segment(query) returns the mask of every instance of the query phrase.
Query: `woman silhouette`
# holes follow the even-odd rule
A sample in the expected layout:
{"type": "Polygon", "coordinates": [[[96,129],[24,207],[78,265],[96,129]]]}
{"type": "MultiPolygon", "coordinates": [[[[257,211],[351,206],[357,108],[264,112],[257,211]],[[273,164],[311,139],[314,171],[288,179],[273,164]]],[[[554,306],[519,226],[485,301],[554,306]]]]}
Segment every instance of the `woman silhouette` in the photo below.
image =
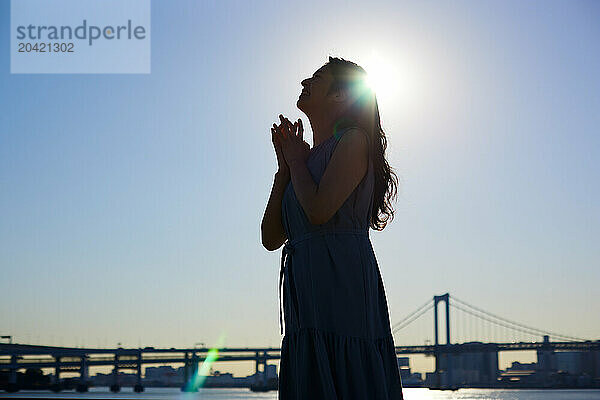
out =
{"type": "Polygon", "coordinates": [[[329,61],[309,78],[302,81],[303,89],[296,106],[307,115],[313,130],[313,149],[303,139],[303,125],[300,119],[293,124],[285,116],[279,115],[281,123],[272,125],[272,139],[278,163],[273,186],[261,226],[263,247],[276,251],[283,243],[279,290],[283,279],[283,302],[285,334],[282,341],[279,380],[279,399],[362,399],[403,399],[402,389],[383,284],[369,235],[369,227],[381,231],[393,215],[391,202],[396,196],[398,180],[385,158],[386,138],[381,126],[375,94],[365,85],[366,72],[353,62],[329,56],[329,61]]]}

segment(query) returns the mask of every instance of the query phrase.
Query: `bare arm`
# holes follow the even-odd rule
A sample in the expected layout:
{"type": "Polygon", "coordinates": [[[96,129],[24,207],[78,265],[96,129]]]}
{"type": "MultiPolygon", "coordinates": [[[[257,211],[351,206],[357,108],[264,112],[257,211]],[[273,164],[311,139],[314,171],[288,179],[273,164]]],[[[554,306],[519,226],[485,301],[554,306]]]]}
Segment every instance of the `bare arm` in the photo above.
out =
{"type": "Polygon", "coordinates": [[[273,124],[271,131],[271,139],[275,150],[278,167],[274,180],[269,199],[263,217],[261,224],[261,240],[264,247],[270,251],[278,249],[284,243],[287,238],[282,223],[282,201],[285,190],[290,180],[290,172],[282,151],[282,133],[279,125],[273,124]]]}
{"type": "Polygon", "coordinates": [[[261,224],[261,231],[262,243],[265,248],[270,251],[278,249],[285,241],[287,237],[283,228],[282,219],[282,201],[284,192],[290,179],[289,173],[282,172],[278,171],[275,175],[274,181],[268,202],[261,224]]]}
{"type": "Polygon", "coordinates": [[[291,158],[288,164],[290,169],[291,179],[296,195],[311,224],[318,225],[325,223],[334,215],[361,181],[367,171],[368,163],[368,143],[365,132],[354,128],[347,131],[340,139],[321,179],[319,185],[314,182],[306,166],[305,160],[301,157],[291,158]]]}

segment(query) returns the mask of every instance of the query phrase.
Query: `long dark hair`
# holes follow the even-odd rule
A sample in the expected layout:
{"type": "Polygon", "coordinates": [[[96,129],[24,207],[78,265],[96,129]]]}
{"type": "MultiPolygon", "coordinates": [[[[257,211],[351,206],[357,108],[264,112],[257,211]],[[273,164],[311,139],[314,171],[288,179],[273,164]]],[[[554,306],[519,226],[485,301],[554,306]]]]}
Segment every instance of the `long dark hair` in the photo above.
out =
{"type": "Polygon", "coordinates": [[[357,126],[368,132],[371,152],[373,162],[375,183],[370,225],[372,229],[380,231],[384,229],[388,222],[393,221],[394,211],[392,204],[397,195],[398,179],[395,173],[386,160],[385,153],[387,146],[387,139],[381,125],[377,101],[375,94],[366,84],[367,73],[363,68],[353,62],[340,58],[329,56],[329,60],[325,65],[333,76],[333,81],[329,89],[329,93],[333,93],[338,90],[348,90],[356,99],[336,120],[336,131],[348,126],[357,126]]]}

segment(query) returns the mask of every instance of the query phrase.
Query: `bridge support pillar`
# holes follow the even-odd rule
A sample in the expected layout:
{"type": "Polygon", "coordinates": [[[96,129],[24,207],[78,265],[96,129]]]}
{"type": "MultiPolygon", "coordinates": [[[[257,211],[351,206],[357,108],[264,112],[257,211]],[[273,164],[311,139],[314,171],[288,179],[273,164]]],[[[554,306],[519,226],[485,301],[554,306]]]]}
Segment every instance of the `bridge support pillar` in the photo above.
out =
{"type": "Polygon", "coordinates": [[[189,382],[189,356],[188,352],[184,352],[184,368],[183,373],[184,375],[183,384],[181,388],[182,391],[185,391],[187,386],[189,382]]]}
{"type": "Polygon", "coordinates": [[[255,373],[257,377],[259,373],[260,358],[260,356],[259,352],[256,352],[255,355],[255,373]]]}
{"type": "Polygon", "coordinates": [[[266,384],[266,373],[267,351],[265,350],[262,355],[257,351],[255,354],[255,376],[258,383],[262,385],[266,384]],[[260,369],[261,363],[263,367],[262,372],[260,369]]]}
{"type": "Polygon", "coordinates": [[[118,352],[115,352],[114,359],[114,365],[112,375],[113,373],[113,382],[111,386],[110,387],[111,392],[115,393],[120,391],[121,388],[118,381],[119,367],[119,356],[118,352]]]}
{"type": "Polygon", "coordinates": [[[55,357],[55,369],[54,380],[54,384],[60,384],[60,369],[61,371],[60,363],[61,357],[57,357],[59,356],[55,357]]]}
{"type": "Polygon", "coordinates": [[[255,351],[255,368],[254,381],[251,385],[251,390],[263,390],[268,388],[267,373],[267,368],[268,354],[267,350],[262,350],[262,355],[260,351],[255,351]],[[260,367],[262,363],[262,372],[260,367]]]}
{"type": "Polygon", "coordinates": [[[191,374],[189,391],[196,392],[198,391],[198,387],[196,385],[198,373],[199,365],[199,358],[197,354],[196,353],[192,353],[191,362],[191,374]]]}
{"type": "Polygon", "coordinates": [[[199,390],[196,386],[196,381],[199,365],[199,357],[193,352],[191,358],[187,358],[189,357],[188,353],[185,353],[184,380],[184,384],[181,389],[182,391],[187,392],[196,392],[199,390]]]}
{"type": "Polygon", "coordinates": [[[56,393],[60,392],[62,388],[61,385],[60,377],[61,367],[61,357],[59,356],[54,356],[55,360],[54,375],[54,381],[53,381],[51,386],[51,390],[56,393]]]}
{"type": "Polygon", "coordinates": [[[142,352],[140,351],[138,352],[137,361],[137,369],[136,384],[134,387],[134,392],[139,393],[144,391],[144,388],[142,384],[142,352]]]}
{"type": "Polygon", "coordinates": [[[14,356],[11,356],[11,364],[9,378],[9,384],[17,384],[17,364],[18,360],[16,355],[12,355],[14,356]]]}
{"type": "Polygon", "coordinates": [[[16,355],[12,355],[14,356],[11,356],[11,360],[8,385],[6,389],[7,392],[12,393],[17,392],[19,389],[17,375],[18,367],[17,365],[18,359],[16,355]]]}
{"type": "Polygon", "coordinates": [[[264,350],[263,355],[263,382],[266,386],[267,382],[267,371],[268,371],[267,367],[268,355],[266,350],[264,350]]]}
{"type": "Polygon", "coordinates": [[[87,392],[89,388],[88,381],[88,362],[87,355],[83,355],[81,358],[80,367],[80,378],[76,388],[77,392],[87,392]]]}

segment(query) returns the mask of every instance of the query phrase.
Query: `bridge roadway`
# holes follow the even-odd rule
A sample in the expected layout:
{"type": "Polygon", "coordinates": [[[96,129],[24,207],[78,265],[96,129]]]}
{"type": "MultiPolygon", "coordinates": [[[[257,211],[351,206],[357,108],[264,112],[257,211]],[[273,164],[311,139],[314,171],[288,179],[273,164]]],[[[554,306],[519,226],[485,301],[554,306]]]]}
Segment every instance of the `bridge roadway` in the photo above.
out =
{"type": "MultiPolygon", "coordinates": [[[[173,364],[182,363],[184,367],[184,390],[193,391],[198,390],[190,385],[201,363],[209,357],[214,357],[214,350],[218,350],[216,359],[220,362],[229,361],[254,361],[257,375],[264,381],[264,374],[259,373],[261,363],[265,372],[268,360],[280,359],[280,348],[223,348],[219,349],[201,348],[155,348],[151,347],[139,348],[76,348],[14,344],[0,344],[0,370],[9,370],[9,381],[6,390],[11,392],[19,390],[17,383],[17,370],[28,368],[54,368],[54,377],[53,390],[61,391],[60,372],[79,372],[80,376],[77,391],[84,392],[88,390],[89,367],[102,366],[113,366],[113,383],[110,388],[113,392],[119,392],[118,371],[124,369],[136,369],[137,381],[133,391],[139,392],[143,391],[142,380],[142,364],[173,364]]],[[[456,344],[409,346],[399,346],[395,347],[397,355],[420,354],[436,357],[436,374],[439,378],[438,362],[442,353],[473,353],[511,351],[546,351],[563,350],[596,351],[600,350],[600,340],[577,342],[550,342],[546,339],[542,342],[487,343],[475,342],[456,344]]]]}
{"type": "MultiPolygon", "coordinates": [[[[55,367],[57,363],[56,358],[60,358],[61,366],[70,367],[80,367],[82,358],[86,358],[86,366],[108,366],[118,364],[124,368],[130,364],[154,364],[187,363],[191,359],[189,355],[194,355],[197,362],[205,361],[211,348],[155,348],[151,347],[141,348],[76,348],[14,344],[0,344],[0,369],[29,368],[50,368],[55,367]]],[[[580,342],[532,342],[486,343],[476,342],[445,345],[438,345],[396,346],[396,355],[417,354],[433,355],[443,353],[470,353],[512,351],[558,350],[585,351],[600,350],[600,340],[580,342]]],[[[224,348],[218,349],[218,361],[256,361],[263,364],[266,360],[280,359],[280,348],[247,348],[224,348]]]]}

